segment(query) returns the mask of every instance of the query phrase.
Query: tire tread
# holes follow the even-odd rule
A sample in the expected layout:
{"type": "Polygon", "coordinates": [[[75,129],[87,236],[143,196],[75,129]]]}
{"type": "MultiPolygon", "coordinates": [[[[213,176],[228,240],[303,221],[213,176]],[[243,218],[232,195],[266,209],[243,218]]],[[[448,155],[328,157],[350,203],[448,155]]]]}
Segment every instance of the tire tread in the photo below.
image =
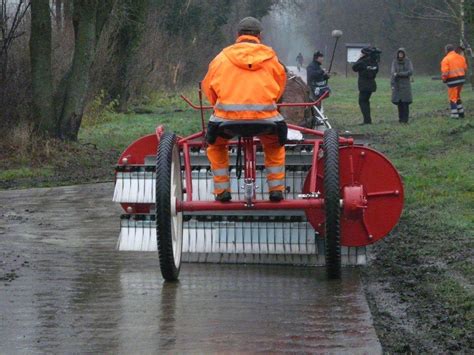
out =
{"type": "Polygon", "coordinates": [[[333,279],[339,279],[341,276],[341,257],[340,234],[340,195],[339,172],[339,139],[338,134],[333,128],[325,131],[323,142],[324,158],[324,177],[325,209],[326,218],[325,229],[325,245],[326,267],[328,278],[333,279]]]}
{"type": "Polygon", "coordinates": [[[175,266],[172,242],[171,209],[171,176],[173,149],[177,142],[177,138],[175,134],[165,132],[161,138],[157,148],[156,173],[156,224],[157,240],[160,268],[163,278],[168,281],[174,281],[178,279],[179,269],[175,266]]]}

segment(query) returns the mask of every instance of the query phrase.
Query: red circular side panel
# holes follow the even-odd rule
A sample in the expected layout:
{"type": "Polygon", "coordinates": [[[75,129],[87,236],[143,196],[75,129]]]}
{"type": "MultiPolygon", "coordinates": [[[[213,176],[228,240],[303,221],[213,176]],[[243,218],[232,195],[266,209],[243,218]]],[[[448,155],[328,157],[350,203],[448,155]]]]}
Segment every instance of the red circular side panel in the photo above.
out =
{"type": "MultiPolygon", "coordinates": [[[[374,243],[387,235],[398,222],[402,212],[404,195],[402,181],[396,169],[387,158],[380,153],[370,148],[360,146],[340,147],[340,175],[341,197],[342,199],[342,190],[345,186],[362,185],[365,197],[367,201],[367,207],[358,219],[345,218],[341,212],[341,244],[345,246],[363,246],[374,243]]],[[[318,233],[324,235],[324,210],[307,210],[306,214],[309,221],[318,233]]],[[[324,169],[324,158],[319,158],[317,167],[318,171],[317,187],[324,197],[323,179],[324,169]]],[[[309,178],[309,173],[304,188],[304,192],[308,192],[309,178]]]]}
{"type": "Polygon", "coordinates": [[[151,155],[156,155],[158,140],[156,134],[149,134],[151,135],[144,136],[138,139],[128,146],[123,153],[119,156],[118,164],[121,165],[122,159],[127,157],[128,161],[128,164],[144,164],[144,160],[146,156],[151,155]]]}

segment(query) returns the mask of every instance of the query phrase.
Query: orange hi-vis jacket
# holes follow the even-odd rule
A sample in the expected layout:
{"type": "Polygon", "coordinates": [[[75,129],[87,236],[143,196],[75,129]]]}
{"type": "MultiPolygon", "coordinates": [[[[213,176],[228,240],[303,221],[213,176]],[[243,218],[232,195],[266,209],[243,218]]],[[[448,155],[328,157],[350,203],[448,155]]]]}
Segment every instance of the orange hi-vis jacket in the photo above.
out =
{"type": "Polygon", "coordinates": [[[203,90],[210,102],[214,107],[214,114],[211,120],[245,120],[274,118],[278,120],[283,120],[277,110],[277,102],[283,94],[286,83],[286,74],[283,65],[279,63],[277,56],[273,49],[260,43],[257,37],[244,35],[238,37],[236,43],[222,50],[210,64],[208,72],[202,83],[203,90]]]}
{"type": "Polygon", "coordinates": [[[442,78],[449,88],[461,86],[465,83],[466,79],[467,65],[466,59],[461,55],[454,51],[450,51],[444,58],[441,63],[441,68],[442,78]]]}

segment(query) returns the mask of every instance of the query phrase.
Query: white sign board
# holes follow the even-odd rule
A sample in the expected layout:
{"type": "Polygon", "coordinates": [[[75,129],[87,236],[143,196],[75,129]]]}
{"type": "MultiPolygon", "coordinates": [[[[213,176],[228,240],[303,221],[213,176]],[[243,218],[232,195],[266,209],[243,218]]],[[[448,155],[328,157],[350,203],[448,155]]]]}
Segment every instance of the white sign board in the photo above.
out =
{"type": "Polygon", "coordinates": [[[347,62],[350,63],[355,63],[360,57],[362,48],[358,48],[348,47],[347,50],[347,62]]]}

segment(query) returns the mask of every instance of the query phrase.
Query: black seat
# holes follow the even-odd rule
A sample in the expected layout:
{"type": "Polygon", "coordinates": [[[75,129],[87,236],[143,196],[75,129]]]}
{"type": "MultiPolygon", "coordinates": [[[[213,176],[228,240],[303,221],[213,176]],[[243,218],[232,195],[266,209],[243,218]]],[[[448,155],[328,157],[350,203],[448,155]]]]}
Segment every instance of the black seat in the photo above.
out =
{"type": "Polygon", "coordinates": [[[220,122],[218,128],[217,134],[224,138],[231,138],[237,136],[244,137],[244,138],[264,135],[268,135],[277,134],[277,130],[278,126],[274,121],[264,120],[239,120],[233,121],[229,120],[229,121],[220,122]]]}

